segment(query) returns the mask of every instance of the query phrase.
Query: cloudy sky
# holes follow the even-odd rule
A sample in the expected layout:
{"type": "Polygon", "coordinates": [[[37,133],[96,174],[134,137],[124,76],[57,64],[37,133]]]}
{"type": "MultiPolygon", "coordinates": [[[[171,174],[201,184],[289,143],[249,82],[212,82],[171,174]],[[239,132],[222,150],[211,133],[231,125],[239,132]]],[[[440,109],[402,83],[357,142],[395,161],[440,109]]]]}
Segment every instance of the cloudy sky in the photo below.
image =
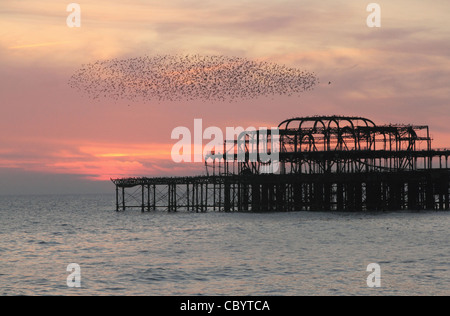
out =
{"type": "Polygon", "coordinates": [[[430,125],[435,147],[450,147],[450,25],[448,0],[423,1],[419,0],[378,1],[381,7],[381,28],[369,28],[366,23],[368,1],[354,0],[227,0],[171,0],[165,1],[137,0],[125,1],[87,0],[78,2],[81,8],[81,28],[69,28],[66,23],[68,1],[44,0],[3,0],[0,8],[0,194],[112,192],[113,187],[107,180],[111,177],[187,175],[203,172],[202,164],[176,165],[171,160],[170,151],[175,142],[171,137],[171,131],[180,125],[193,129],[194,118],[202,118],[204,126],[216,126],[224,129],[228,126],[275,126],[284,119],[296,116],[321,115],[351,115],[368,117],[377,123],[409,123],[430,125]],[[82,65],[113,58],[126,58],[158,54],[192,54],[233,56],[271,62],[314,72],[322,83],[299,97],[278,97],[239,102],[196,102],[130,103],[126,101],[93,100],[68,87],[68,80],[82,65]]]}

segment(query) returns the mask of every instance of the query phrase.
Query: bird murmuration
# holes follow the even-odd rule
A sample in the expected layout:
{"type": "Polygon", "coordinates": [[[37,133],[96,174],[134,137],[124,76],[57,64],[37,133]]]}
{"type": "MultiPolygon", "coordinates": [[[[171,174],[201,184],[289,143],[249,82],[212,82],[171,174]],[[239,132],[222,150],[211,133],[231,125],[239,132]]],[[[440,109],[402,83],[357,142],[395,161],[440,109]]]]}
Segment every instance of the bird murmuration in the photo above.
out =
{"type": "Polygon", "coordinates": [[[190,55],[160,55],[121,59],[111,59],[84,65],[72,75],[69,81],[70,86],[93,99],[109,99],[147,102],[186,101],[214,101],[229,102],[281,95],[282,96],[293,96],[312,89],[318,83],[318,79],[314,73],[273,63],[261,61],[254,61],[239,57],[190,55]]]}

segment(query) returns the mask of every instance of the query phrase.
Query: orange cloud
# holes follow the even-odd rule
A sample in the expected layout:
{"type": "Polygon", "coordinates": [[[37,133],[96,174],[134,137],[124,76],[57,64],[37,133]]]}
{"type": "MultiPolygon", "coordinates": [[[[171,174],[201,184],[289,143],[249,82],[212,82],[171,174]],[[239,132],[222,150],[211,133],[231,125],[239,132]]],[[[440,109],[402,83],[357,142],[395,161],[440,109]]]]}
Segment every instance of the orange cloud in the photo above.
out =
{"type": "Polygon", "coordinates": [[[93,180],[106,180],[111,177],[152,175],[152,173],[161,171],[154,167],[157,163],[166,164],[170,159],[171,144],[115,144],[87,142],[80,146],[79,142],[71,141],[63,142],[39,142],[42,148],[33,148],[32,143],[20,142],[5,145],[11,147],[2,149],[0,159],[0,168],[14,168],[26,171],[62,174],[73,174],[80,175],[93,180]],[[28,148],[24,150],[19,148],[28,148]]]}
{"type": "Polygon", "coordinates": [[[119,144],[121,145],[113,144],[111,145],[107,144],[97,145],[90,145],[78,147],[81,152],[97,158],[107,158],[116,157],[129,158],[133,157],[150,158],[163,158],[170,157],[171,149],[171,144],[119,144]]]}
{"type": "Polygon", "coordinates": [[[49,42],[30,44],[20,45],[16,46],[8,47],[8,49],[18,49],[31,48],[44,47],[58,45],[66,43],[70,43],[70,41],[61,41],[57,42],[49,42]]]}

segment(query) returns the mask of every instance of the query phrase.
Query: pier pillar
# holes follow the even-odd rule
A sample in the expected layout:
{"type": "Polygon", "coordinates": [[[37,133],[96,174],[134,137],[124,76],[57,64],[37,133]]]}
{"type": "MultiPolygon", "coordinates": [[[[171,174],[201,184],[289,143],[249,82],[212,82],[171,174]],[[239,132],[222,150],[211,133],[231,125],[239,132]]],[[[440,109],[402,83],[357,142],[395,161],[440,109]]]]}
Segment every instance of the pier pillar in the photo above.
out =
{"type": "Polygon", "coordinates": [[[244,211],[248,211],[249,209],[250,204],[249,193],[249,186],[247,183],[243,183],[242,186],[242,210],[244,211]]]}
{"type": "Polygon", "coordinates": [[[418,210],[419,187],[419,186],[418,182],[414,180],[410,180],[408,183],[408,209],[411,210],[418,210]]]}
{"type": "Polygon", "coordinates": [[[324,188],[323,205],[323,209],[326,211],[330,211],[331,209],[331,204],[332,190],[332,186],[330,183],[326,182],[324,184],[324,188]]]}
{"type": "Polygon", "coordinates": [[[445,203],[445,210],[450,210],[450,204],[449,197],[450,199],[449,190],[449,180],[447,177],[443,180],[445,181],[444,187],[445,203]]]}
{"type": "Polygon", "coordinates": [[[336,200],[337,206],[337,210],[339,211],[343,211],[344,209],[344,186],[342,182],[338,182],[337,185],[336,200]]]}
{"type": "Polygon", "coordinates": [[[155,212],[156,210],[156,185],[153,185],[153,207],[152,207],[155,212]]]}
{"type": "Polygon", "coordinates": [[[150,212],[151,208],[151,191],[150,187],[151,189],[150,185],[147,185],[147,211],[150,212]]]}
{"type": "Polygon", "coordinates": [[[344,209],[346,211],[355,211],[355,202],[354,204],[355,198],[355,188],[353,183],[351,182],[345,184],[346,190],[346,196],[345,194],[346,199],[344,209]]]}
{"type": "Polygon", "coordinates": [[[225,181],[224,186],[224,211],[226,212],[230,212],[231,208],[230,190],[230,185],[229,181],[225,181]]]}
{"type": "Polygon", "coordinates": [[[278,212],[286,211],[286,205],[285,194],[286,188],[285,184],[278,184],[275,186],[276,190],[276,205],[275,210],[278,212]]]}
{"type": "Polygon", "coordinates": [[[322,211],[323,209],[323,202],[324,194],[323,187],[323,183],[319,182],[315,182],[313,185],[313,195],[312,193],[313,209],[315,211],[322,211]]]}
{"type": "Polygon", "coordinates": [[[448,198],[449,182],[446,176],[442,176],[439,180],[439,202],[440,210],[448,210],[449,202],[448,203],[448,198]]]}
{"type": "Polygon", "coordinates": [[[116,184],[116,210],[118,213],[119,209],[119,188],[116,184]]]}
{"type": "Polygon", "coordinates": [[[269,194],[272,192],[270,192],[268,184],[265,184],[265,183],[261,185],[261,205],[260,210],[264,212],[266,212],[270,210],[270,201],[269,194]]]}
{"type": "Polygon", "coordinates": [[[255,212],[259,212],[261,211],[260,207],[261,205],[260,186],[258,183],[254,182],[253,182],[251,186],[252,188],[252,211],[255,212]]]}
{"type": "Polygon", "coordinates": [[[362,183],[359,181],[357,181],[353,183],[355,195],[355,199],[354,203],[355,211],[362,211],[362,204],[363,200],[362,193],[362,183]]]}
{"type": "Polygon", "coordinates": [[[190,193],[189,184],[190,183],[186,184],[186,210],[189,211],[190,209],[190,193]]]}
{"type": "Polygon", "coordinates": [[[124,212],[126,209],[125,194],[125,187],[122,187],[122,208],[124,212]]]}
{"type": "Polygon", "coordinates": [[[141,212],[145,212],[145,185],[141,185],[141,212]]]}
{"type": "Polygon", "coordinates": [[[434,189],[434,184],[431,176],[430,174],[427,178],[425,191],[426,197],[426,209],[429,210],[434,210],[435,208],[434,189]]]}
{"type": "Polygon", "coordinates": [[[302,184],[300,183],[294,183],[293,186],[293,193],[294,207],[294,211],[301,211],[303,207],[302,190],[302,184]]]}
{"type": "Polygon", "coordinates": [[[380,184],[375,181],[371,180],[373,181],[368,181],[366,184],[366,208],[369,210],[375,210],[379,209],[380,197],[381,196],[380,191],[381,191],[380,184]]]}

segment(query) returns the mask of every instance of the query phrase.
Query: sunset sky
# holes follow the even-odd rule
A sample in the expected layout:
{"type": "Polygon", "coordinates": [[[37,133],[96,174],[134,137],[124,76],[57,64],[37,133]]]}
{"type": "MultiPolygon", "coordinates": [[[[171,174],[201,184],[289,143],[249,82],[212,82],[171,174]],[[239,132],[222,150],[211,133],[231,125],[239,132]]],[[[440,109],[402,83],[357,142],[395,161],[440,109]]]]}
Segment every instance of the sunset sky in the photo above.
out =
{"type": "Polygon", "coordinates": [[[92,0],[78,1],[81,7],[81,28],[69,28],[66,23],[68,1],[44,0],[4,1],[0,5],[0,194],[45,193],[90,193],[113,192],[113,185],[108,181],[110,177],[194,175],[204,172],[201,164],[176,164],[171,161],[170,150],[177,141],[171,140],[171,131],[178,126],[193,128],[194,118],[202,118],[204,126],[216,126],[224,129],[228,126],[276,126],[287,117],[315,115],[351,115],[367,117],[379,124],[392,123],[428,124],[436,147],[450,147],[450,2],[446,0],[425,1],[421,0],[378,1],[381,7],[381,28],[369,28],[366,23],[368,1],[354,0],[227,0],[170,0],[164,1],[140,0],[120,1],[92,0]],[[112,58],[127,58],[158,54],[190,54],[235,56],[281,64],[314,72],[321,82],[314,90],[303,93],[300,97],[278,97],[239,102],[133,102],[90,99],[68,86],[68,80],[82,65],[112,58]]]}

